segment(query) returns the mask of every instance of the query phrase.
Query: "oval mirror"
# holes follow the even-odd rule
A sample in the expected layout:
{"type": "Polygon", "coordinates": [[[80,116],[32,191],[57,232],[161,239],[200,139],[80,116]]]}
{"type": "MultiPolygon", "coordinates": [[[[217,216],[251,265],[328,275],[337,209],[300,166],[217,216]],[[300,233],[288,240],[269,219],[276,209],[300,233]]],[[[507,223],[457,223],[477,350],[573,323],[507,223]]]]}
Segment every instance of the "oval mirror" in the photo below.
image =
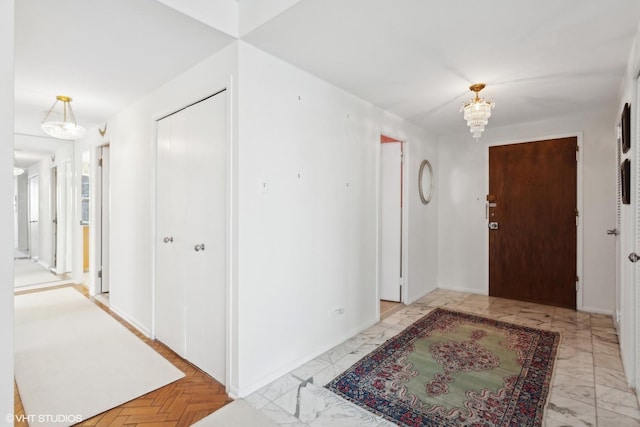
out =
{"type": "Polygon", "coordinates": [[[423,204],[428,204],[431,200],[433,189],[433,172],[431,164],[428,160],[423,160],[421,164],[420,164],[418,181],[419,179],[419,192],[420,198],[423,204]]]}

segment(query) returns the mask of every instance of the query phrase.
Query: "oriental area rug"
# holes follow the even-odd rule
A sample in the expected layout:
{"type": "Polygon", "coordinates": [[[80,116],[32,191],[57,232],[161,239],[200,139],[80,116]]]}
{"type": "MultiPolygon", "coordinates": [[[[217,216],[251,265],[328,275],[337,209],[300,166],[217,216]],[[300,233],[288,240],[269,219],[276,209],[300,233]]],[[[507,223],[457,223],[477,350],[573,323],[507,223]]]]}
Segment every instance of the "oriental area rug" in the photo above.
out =
{"type": "Polygon", "coordinates": [[[326,385],[328,389],[359,406],[403,426],[475,426],[541,426],[560,336],[558,332],[546,331],[438,308],[404,330],[326,385]]]}

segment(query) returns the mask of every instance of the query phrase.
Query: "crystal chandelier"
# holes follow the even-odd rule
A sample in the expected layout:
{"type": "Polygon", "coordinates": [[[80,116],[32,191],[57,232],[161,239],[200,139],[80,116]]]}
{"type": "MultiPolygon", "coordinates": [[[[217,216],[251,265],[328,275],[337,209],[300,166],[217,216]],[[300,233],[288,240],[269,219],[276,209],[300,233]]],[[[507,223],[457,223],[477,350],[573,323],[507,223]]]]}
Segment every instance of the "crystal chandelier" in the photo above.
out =
{"type": "Polygon", "coordinates": [[[69,140],[73,140],[81,138],[86,135],[86,129],[77,124],[71,105],[72,98],[65,96],[59,95],[51,108],[46,115],[41,124],[43,131],[54,138],[69,140]],[[58,102],[62,102],[61,111],[54,111],[58,102]]]}
{"type": "Polygon", "coordinates": [[[492,100],[488,101],[478,95],[481,90],[485,88],[485,83],[478,83],[470,86],[469,89],[475,93],[475,98],[467,102],[462,106],[460,111],[464,112],[464,119],[466,120],[472,134],[476,141],[479,139],[491,115],[491,111],[495,104],[492,100]]]}

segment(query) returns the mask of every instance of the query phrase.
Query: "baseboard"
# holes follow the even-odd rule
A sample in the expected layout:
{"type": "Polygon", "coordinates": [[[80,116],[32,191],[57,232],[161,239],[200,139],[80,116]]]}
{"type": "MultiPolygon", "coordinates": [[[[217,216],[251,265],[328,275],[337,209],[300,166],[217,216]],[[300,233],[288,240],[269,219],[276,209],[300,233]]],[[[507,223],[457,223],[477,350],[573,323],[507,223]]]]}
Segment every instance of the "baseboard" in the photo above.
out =
{"type": "Polygon", "coordinates": [[[228,392],[233,393],[240,398],[244,398],[281,377],[287,374],[331,349],[362,332],[372,326],[378,323],[378,320],[372,319],[370,323],[368,322],[363,325],[352,329],[343,334],[334,342],[320,347],[314,351],[292,362],[285,365],[261,378],[253,384],[247,387],[242,387],[238,389],[234,388],[228,392]]]}
{"type": "Polygon", "coordinates": [[[435,287],[428,290],[421,295],[408,300],[407,301],[405,304],[408,305],[412,304],[416,302],[430,293],[438,289],[438,287],[435,287]]]}
{"type": "Polygon", "coordinates": [[[580,311],[598,314],[608,315],[613,317],[613,313],[614,314],[612,310],[607,310],[598,308],[588,307],[583,306],[580,311]]]}
{"type": "Polygon", "coordinates": [[[147,338],[151,338],[150,331],[145,327],[134,319],[127,315],[116,307],[110,304],[109,308],[112,312],[120,317],[136,329],[141,333],[147,338]]]}
{"type": "Polygon", "coordinates": [[[448,286],[438,285],[438,289],[453,291],[462,292],[480,295],[488,295],[488,290],[486,291],[481,291],[477,289],[473,288],[462,287],[454,286],[448,286]]]}

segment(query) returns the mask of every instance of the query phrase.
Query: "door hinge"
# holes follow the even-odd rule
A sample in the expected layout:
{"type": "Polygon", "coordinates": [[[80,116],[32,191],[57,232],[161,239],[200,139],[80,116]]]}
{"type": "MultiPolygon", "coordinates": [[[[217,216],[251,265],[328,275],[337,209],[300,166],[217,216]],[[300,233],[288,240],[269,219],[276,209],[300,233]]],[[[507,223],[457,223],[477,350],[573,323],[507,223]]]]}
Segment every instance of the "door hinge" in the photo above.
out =
{"type": "Polygon", "coordinates": [[[579,153],[580,147],[578,146],[576,146],[576,162],[579,162],[579,153]]]}
{"type": "Polygon", "coordinates": [[[578,292],[580,290],[579,277],[580,276],[576,276],[576,292],[578,292]]]}
{"type": "Polygon", "coordinates": [[[98,273],[98,278],[102,278],[102,270],[99,270],[98,273]]]}
{"type": "Polygon", "coordinates": [[[101,167],[103,166],[103,159],[102,157],[98,159],[98,166],[101,167]]]}
{"type": "Polygon", "coordinates": [[[579,220],[580,214],[578,209],[575,209],[576,222],[576,226],[580,225],[579,224],[579,220]]]}

